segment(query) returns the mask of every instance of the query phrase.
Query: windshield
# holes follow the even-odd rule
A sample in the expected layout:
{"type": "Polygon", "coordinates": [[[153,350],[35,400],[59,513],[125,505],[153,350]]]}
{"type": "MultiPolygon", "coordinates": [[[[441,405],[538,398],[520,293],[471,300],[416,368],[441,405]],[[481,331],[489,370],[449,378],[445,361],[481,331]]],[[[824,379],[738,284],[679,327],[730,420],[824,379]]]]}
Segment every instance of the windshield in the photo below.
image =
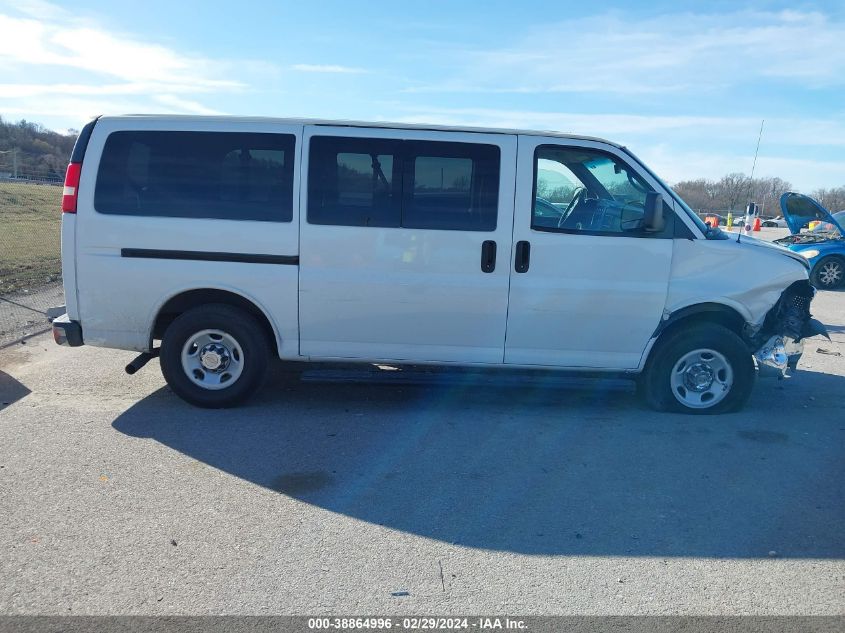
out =
{"type": "Polygon", "coordinates": [[[685,203],[681,197],[658,176],[642,161],[628,149],[623,147],[622,149],[664,188],[703,234],[708,239],[729,239],[729,236],[718,228],[714,228],[709,226],[699,218],[697,214],[685,203]]]}

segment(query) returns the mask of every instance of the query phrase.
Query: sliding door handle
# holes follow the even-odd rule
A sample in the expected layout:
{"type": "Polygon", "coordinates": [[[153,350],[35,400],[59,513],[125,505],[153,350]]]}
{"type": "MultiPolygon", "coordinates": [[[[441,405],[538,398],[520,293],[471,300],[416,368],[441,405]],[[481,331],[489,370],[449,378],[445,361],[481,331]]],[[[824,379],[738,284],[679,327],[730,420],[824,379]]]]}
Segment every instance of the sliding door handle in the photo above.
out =
{"type": "Polygon", "coordinates": [[[497,246],[496,242],[492,240],[487,240],[482,243],[481,260],[481,270],[485,273],[491,273],[495,270],[497,246]]]}
{"type": "Polygon", "coordinates": [[[527,241],[518,241],[516,245],[515,258],[515,272],[520,273],[524,273],[528,271],[530,263],[530,243],[527,241]]]}

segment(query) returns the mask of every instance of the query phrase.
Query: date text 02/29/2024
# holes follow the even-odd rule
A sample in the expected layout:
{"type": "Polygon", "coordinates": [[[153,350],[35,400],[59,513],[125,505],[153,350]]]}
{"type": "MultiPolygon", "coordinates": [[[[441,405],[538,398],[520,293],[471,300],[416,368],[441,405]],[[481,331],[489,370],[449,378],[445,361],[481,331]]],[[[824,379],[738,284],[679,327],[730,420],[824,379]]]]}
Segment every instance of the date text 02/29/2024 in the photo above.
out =
{"type": "Polygon", "coordinates": [[[493,617],[476,617],[472,618],[462,617],[406,617],[402,618],[378,617],[352,617],[348,618],[308,618],[308,628],[312,630],[428,630],[526,630],[526,623],[520,619],[493,617]]]}

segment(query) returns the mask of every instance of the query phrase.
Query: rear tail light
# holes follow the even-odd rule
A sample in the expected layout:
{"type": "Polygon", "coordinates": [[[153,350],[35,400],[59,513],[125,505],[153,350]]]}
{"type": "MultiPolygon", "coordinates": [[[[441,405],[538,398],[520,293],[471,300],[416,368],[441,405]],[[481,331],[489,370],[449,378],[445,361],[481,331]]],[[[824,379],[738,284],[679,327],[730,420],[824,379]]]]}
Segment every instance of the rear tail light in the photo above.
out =
{"type": "Polygon", "coordinates": [[[68,164],[64,185],[61,208],[63,213],[76,213],[77,209],[78,189],[80,179],[82,163],[72,162],[68,164]]]}

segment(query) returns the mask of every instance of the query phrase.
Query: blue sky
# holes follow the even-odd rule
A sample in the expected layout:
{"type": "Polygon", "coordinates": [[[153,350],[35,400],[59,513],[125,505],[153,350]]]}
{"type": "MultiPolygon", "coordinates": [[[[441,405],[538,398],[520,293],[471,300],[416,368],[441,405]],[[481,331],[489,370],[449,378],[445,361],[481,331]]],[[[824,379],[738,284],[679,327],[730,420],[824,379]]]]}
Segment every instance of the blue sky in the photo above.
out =
{"type": "Polygon", "coordinates": [[[604,137],[627,144],[669,182],[696,177],[715,178],[732,171],[750,172],[761,119],[766,119],[756,176],[781,176],[802,190],[845,185],[845,2],[692,2],[683,0],[644,2],[529,1],[441,2],[225,2],[186,0],[127,2],[80,0],[57,5],[35,0],[0,0],[0,117],[35,121],[59,130],[78,128],[97,113],[143,112],[321,117],[549,129],[604,137]]]}

